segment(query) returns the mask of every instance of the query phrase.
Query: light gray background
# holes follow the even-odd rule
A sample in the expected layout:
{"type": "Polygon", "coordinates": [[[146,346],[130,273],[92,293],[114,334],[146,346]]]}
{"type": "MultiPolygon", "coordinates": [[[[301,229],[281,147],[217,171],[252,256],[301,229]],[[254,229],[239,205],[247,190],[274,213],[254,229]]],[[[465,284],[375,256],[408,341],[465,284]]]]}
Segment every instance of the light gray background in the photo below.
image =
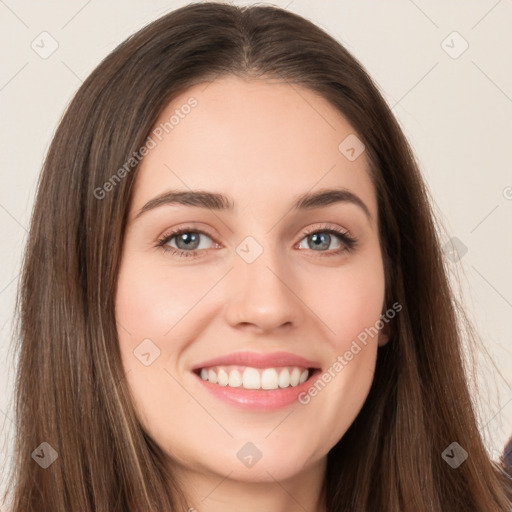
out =
{"type": "MultiPolygon", "coordinates": [[[[417,156],[445,231],[440,234],[444,243],[456,236],[467,249],[467,253],[447,254],[451,276],[461,278],[460,296],[484,343],[478,355],[478,382],[482,395],[475,395],[481,429],[490,455],[496,460],[512,430],[512,267],[512,166],[512,4],[511,0],[447,1],[403,0],[385,1],[284,0],[273,2],[315,22],[345,45],[366,67],[395,113],[417,156]]],[[[139,28],[187,2],[166,0],[54,1],[0,0],[0,42],[3,58],[0,70],[1,137],[0,241],[0,359],[2,366],[0,373],[0,466],[5,474],[10,461],[14,419],[12,406],[15,360],[10,348],[14,299],[38,175],[48,145],[64,109],[83,80],[110,51],[139,28]],[[52,39],[59,45],[51,56],[43,55],[51,49],[52,39]]],[[[233,2],[241,6],[256,2],[233,2]]]]}

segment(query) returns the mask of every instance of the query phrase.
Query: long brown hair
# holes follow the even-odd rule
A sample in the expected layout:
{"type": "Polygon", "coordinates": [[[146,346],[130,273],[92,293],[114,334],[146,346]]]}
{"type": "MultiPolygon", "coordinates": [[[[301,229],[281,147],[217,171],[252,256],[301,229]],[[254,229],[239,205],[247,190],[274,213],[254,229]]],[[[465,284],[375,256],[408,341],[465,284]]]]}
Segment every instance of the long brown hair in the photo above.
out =
{"type": "Polygon", "coordinates": [[[115,512],[186,509],[178,482],[165,464],[166,456],[138,423],[120,360],[114,305],[117,275],[128,207],[138,166],[125,163],[144,145],[161,111],[172,99],[193,85],[229,75],[250,79],[277,79],[318,92],[347,118],[365,145],[378,200],[380,239],[385,266],[386,304],[399,303],[404,307],[395,319],[389,343],[379,349],[375,377],[365,404],[348,431],[329,452],[324,490],[328,511],[509,511],[512,499],[511,483],[502,465],[490,460],[479,431],[463,356],[462,326],[469,326],[451,289],[428,193],[411,150],[395,118],[363,67],[343,46],[312,23],[295,14],[268,5],[241,7],[214,3],[197,3],[175,10],[143,28],[108,55],[81,86],[59,124],[45,160],[34,207],[18,298],[18,366],[15,387],[17,421],[14,469],[9,485],[13,490],[13,512],[115,512]],[[469,457],[455,469],[442,455],[456,441],[469,457]],[[45,469],[36,459],[50,461],[57,456],[45,469]]]}

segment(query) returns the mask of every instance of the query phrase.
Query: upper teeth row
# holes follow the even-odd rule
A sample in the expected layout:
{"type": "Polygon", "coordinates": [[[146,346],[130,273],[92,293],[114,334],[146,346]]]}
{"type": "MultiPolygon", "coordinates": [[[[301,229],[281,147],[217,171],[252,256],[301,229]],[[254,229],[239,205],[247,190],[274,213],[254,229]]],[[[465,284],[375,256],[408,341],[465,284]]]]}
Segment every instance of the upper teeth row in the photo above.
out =
{"type": "Polygon", "coordinates": [[[200,374],[202,379],[222,386],[237,387],[241,387],[245,389],[264,389],[269,390],[281,388],[294,387],[308,380],[309,370],[300,367],[282,368],[278,375],[278,370],[274,368],[259,369],[250,367],[246,367],[242,372],[237,369],[230,370],[225,367],[215,367],[207,369],[203,368],[200,374]]]}

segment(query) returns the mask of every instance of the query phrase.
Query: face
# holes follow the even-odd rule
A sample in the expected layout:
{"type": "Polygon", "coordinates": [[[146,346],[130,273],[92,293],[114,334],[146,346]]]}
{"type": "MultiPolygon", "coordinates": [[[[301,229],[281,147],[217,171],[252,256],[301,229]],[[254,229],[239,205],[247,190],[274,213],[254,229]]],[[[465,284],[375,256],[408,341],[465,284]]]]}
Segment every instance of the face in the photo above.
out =
{"type": "Polygon", "coordinates": [[[307,89],[267,80],[244,81],[236,78],[224,78],[191,88],[168,104],[151,136],[153,142],[137,171],[125,237],[116,298],[116,312],[121,353],[127,380],[142,426],[184,474],[227,475],[239,481],[281,481],[323,466],[327,453],[348,429],[362,407],[372,383],[378,347],[386,341],[374,332],[384,308],[384,272],[379,242],[376,194],[370,179],[367,157],[347,120],[325,100],[307,89]],[[199,191],[226,196],[225,202],[206,197],[172,195],[199,191]],[[316,197],[317,193],[329,190],[342,191],[316,197]]]}

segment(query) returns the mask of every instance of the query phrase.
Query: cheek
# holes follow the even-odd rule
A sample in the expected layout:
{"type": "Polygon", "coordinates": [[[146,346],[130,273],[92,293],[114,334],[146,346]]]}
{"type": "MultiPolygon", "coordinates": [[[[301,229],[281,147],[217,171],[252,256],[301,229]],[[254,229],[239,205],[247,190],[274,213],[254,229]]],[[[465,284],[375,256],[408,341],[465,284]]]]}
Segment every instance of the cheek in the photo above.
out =
{"type": "Polygon", "coordinates": [[[116,319],[121,357],[124,371],[130,384],[132,396],[143,423],[150,432],[168,412],[187,406],[179,400],[187,398],[182,387],[171,377],[179,371],[178,365],[183,354],[201,326],[200,317],[204,322],[207,315],[201,300],[208,292],[218,278],[214,270],[201,273],[153,261],[148,258],[138,258],[136,253],[128,253],[121,263],[116,294],[116,319]],[[162,406],[168,400],[167,407],[162,406]]]}
{"type": "Polygon", "coordinates": [[[204,280],[196,282],[175,269],[171,272],[169,268],[139,259],[131,253],[121,263],[116,294],[116,317],[122,363],[137,416],[146,432],[162,446],[176,446],[180,441],[178,433],[183,435],[180,417],[185,413],[189,423],[188,436],[196,439],[200,437],[190,425],[200,425],[204,419],[204,411],[190,403],[190,397],[173,376],[178,375],[173,362],[179,358],[185,347],[191,324],[186,322],[193,316],[194,306],[208,288],[204,280]]]}
{"type": "Polygon", "coordinates": [[[373,253],[371,257],[365,258],[341,267],[334,272],[330,269],[318,271],[314,275],[306,273],[301,281],[303,286],[299,293],[316,316],[324,338],[337,353],[342,353],[349,349],[352,341],[357,338],[369,341],[375,337],[375,329],[371,329],[377,323],[384,308],[385,283],[382,261],[373,253]]]}
{"type": "Polygon", "coordinates": [[[329,274],[329,278],[314,280],[321,288],[311,288],[317,291],[307,296],[321,321],[317,324],[322,326],[326,350],[329,354],[321,375],[302,397],[301,402],[310,418],[315,418],[315,423],[323,431],[322,446],[324,451],[328,451],[344,434],[357,416],[365,401],[373,381],[377,354],[377,340],[380,317],[383,311],[385,286],[383,268],[378,258],[341,268],[339,272],[329,274]]]}
{"type": "Polygon", "coordinates": [[[127,258],[120,268],[116,300],[116,318],[121,327],[120,332],[121,341],[127,338],[126,333],[130,332],[130,338],[140,341],[145,338],[160,338],[169,337],[170,333],[194,308],[211,287],[210,281],[204,273],[187,271],[178,267],[172,268],[133,258],[127,258]]]}

